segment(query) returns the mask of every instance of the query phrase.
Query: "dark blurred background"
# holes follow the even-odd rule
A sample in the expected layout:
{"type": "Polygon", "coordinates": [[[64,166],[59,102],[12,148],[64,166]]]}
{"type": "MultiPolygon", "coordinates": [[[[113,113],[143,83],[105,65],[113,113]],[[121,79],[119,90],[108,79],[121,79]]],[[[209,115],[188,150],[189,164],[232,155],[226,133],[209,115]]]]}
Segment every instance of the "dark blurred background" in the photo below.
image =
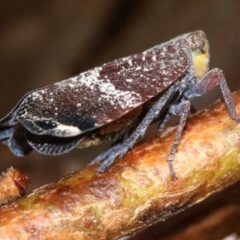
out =
{"type": "MultiPolygon", "coordinates": [[[[88,69],[114,59],[136,53],[168,40],[180,34],[200,29],[205,31],[210,41],[211,53],[211,67],[218,67],[224,70],[227,80],[232,91],[239,89],[240,82],[240,1],[228,0],[190,0],[186,1],[174,0],[163,1],[151,0],[146,1],[140,0],[92,0],[88,1],[76,0],[65,1],[61,0],[38,1],[28,0],[23,1],[1,0],[0,6],[0,116],[3,116],[10,111],[22,96],[29,91],[70,77],[88,69]]],[[[4,146],[0,144],[0,171],[12,166],[21,169],[29,174],[32,181],[31,188],[56,180],[86,164],[86,160],[94,157],[100,152],[101,148],[93,148],[85,150],[75,150],[67,155],[55,157],[44,156],[34,152],[23,158],[17,158],[4,146]]],[[[205,107],[221,96],[219,89],[194,101],[195,107],[199,109],[205,107]]]]}

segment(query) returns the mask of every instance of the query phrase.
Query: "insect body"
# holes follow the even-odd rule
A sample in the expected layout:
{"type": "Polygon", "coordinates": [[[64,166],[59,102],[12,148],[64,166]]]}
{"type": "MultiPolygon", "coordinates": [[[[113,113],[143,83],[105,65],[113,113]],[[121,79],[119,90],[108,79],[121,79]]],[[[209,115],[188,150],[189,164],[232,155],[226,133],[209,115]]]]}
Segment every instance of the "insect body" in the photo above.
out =
{"type": "Polygon", "coordinates": [[[104,159],[97,171],[102,171],[112,163],[116,158],[124,156],[127,151],[132,148],[139,137],[144,135],[147,128],[153,120],[160,119],[160,128],[164,128],[167,121],[172,114],[180,116],[180,122],[177,129],[175,138],[168,158],[168,162],[173,179],[175,175],[172,163],[190,108],[190,99],[197,97],[210,90],[219,84],[223,94],[229,114],[232,119],[239,120],[236,114],[235,107],[230,92],[221,69],[213,69],[208,72],[209,54],[209,45],[205,35],[201,30],[179,36],[165,43],[156,46],[144,52],[110,62],[58,83],[26,94],[9,114],[0,121],[0,141],[8,146],[15,155],[22,156],[34,149],[40,153],[54,155],[65,153],[76,147],[82,148],[98,144],[103,141],[109,141],[115,143],[111,148],[96,158],[93,162],[104,159]],[[136,126],[134,131],[128,137],[129,129],[136,126]],[[122,140],[127,136],[126,141],[122,140]]]}

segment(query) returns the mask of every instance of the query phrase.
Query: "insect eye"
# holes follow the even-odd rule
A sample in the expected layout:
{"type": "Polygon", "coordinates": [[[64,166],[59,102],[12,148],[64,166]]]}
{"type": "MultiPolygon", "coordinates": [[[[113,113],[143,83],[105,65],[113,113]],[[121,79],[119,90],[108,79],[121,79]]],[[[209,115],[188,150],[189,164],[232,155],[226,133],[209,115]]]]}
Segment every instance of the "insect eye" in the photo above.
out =
{"type": "Polygon", "coordinates": [[[191,34],[190,34],[186,37],[184,42],[186,47],[191,51],[195,52],[195,51],[202,54],[206,53],[206,48],[207,40],[205,34],[201,32],[195,32],[191,34]]]}
{"type": "Polygon", "coordinates": [[[198,48],[196,51],[200,54],[205,54],[206,53],[206,49],[204,48],[200,48],[202,49],[198,48]]]}
{"type": "Polygon", "coordinates": [[[36,125],[45,130],[52,129],[57,127],[57,124],[54,122],[50,120],[44,120],[40,121],[42,120],[38,120],[34,122],[35,124],[36,125]]]}

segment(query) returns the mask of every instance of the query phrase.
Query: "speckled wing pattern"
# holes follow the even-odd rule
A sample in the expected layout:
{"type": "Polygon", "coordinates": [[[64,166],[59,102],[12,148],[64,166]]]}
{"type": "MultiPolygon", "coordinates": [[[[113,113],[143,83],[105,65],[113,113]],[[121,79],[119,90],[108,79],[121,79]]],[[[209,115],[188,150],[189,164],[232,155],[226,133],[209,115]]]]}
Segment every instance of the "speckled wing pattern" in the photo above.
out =
{"type": "Polygon", "coordinates": [[[121,117],[128,112],[160,93],[175,81],[185,74],[189,67],[189,60],[185,53],[181,52],[171,44],[166,44],[154,47],[144,52],[110,62],[76,76],[55,84],[30,93],[25,96],[19,104],[19,106],[13,117],[17,121],[21,123],[27,130],[34,134],[41,135],[45,134],[60,137],[72,137],[100,127],[121,117]]]}

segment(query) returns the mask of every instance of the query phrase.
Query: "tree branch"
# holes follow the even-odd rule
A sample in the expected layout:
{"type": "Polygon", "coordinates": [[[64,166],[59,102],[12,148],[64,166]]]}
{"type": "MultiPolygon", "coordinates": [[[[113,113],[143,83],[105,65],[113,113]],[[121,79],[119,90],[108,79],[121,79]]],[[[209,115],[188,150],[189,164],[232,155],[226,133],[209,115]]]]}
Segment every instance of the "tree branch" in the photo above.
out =
{"type": "MultiPolygon", "coordinates": [[[[116,239],[169,217],[204,199],[211,194],[221,190],[239,180],[240,176],[239,156],[240,150],[240,124],[230,119],[224,103],[219,101],[218,102],[189,118],[174,160],[174,165],[177,176],[177,180],[172,180],[166,160],[169,153],[175,132],[175,128],[169,128],[162,135],[146,141],[139,144],[123,158],[119,160],[103,173],[96,175],[97,164],[86,167],[76,172],[54,184],[47,185],[22,198],[0,208],[0,239],[15,239],[16,237],[24,239],[116,239]]],[[[239,116],[240,110],[240,90],[233,94],[239,116]]]]}

